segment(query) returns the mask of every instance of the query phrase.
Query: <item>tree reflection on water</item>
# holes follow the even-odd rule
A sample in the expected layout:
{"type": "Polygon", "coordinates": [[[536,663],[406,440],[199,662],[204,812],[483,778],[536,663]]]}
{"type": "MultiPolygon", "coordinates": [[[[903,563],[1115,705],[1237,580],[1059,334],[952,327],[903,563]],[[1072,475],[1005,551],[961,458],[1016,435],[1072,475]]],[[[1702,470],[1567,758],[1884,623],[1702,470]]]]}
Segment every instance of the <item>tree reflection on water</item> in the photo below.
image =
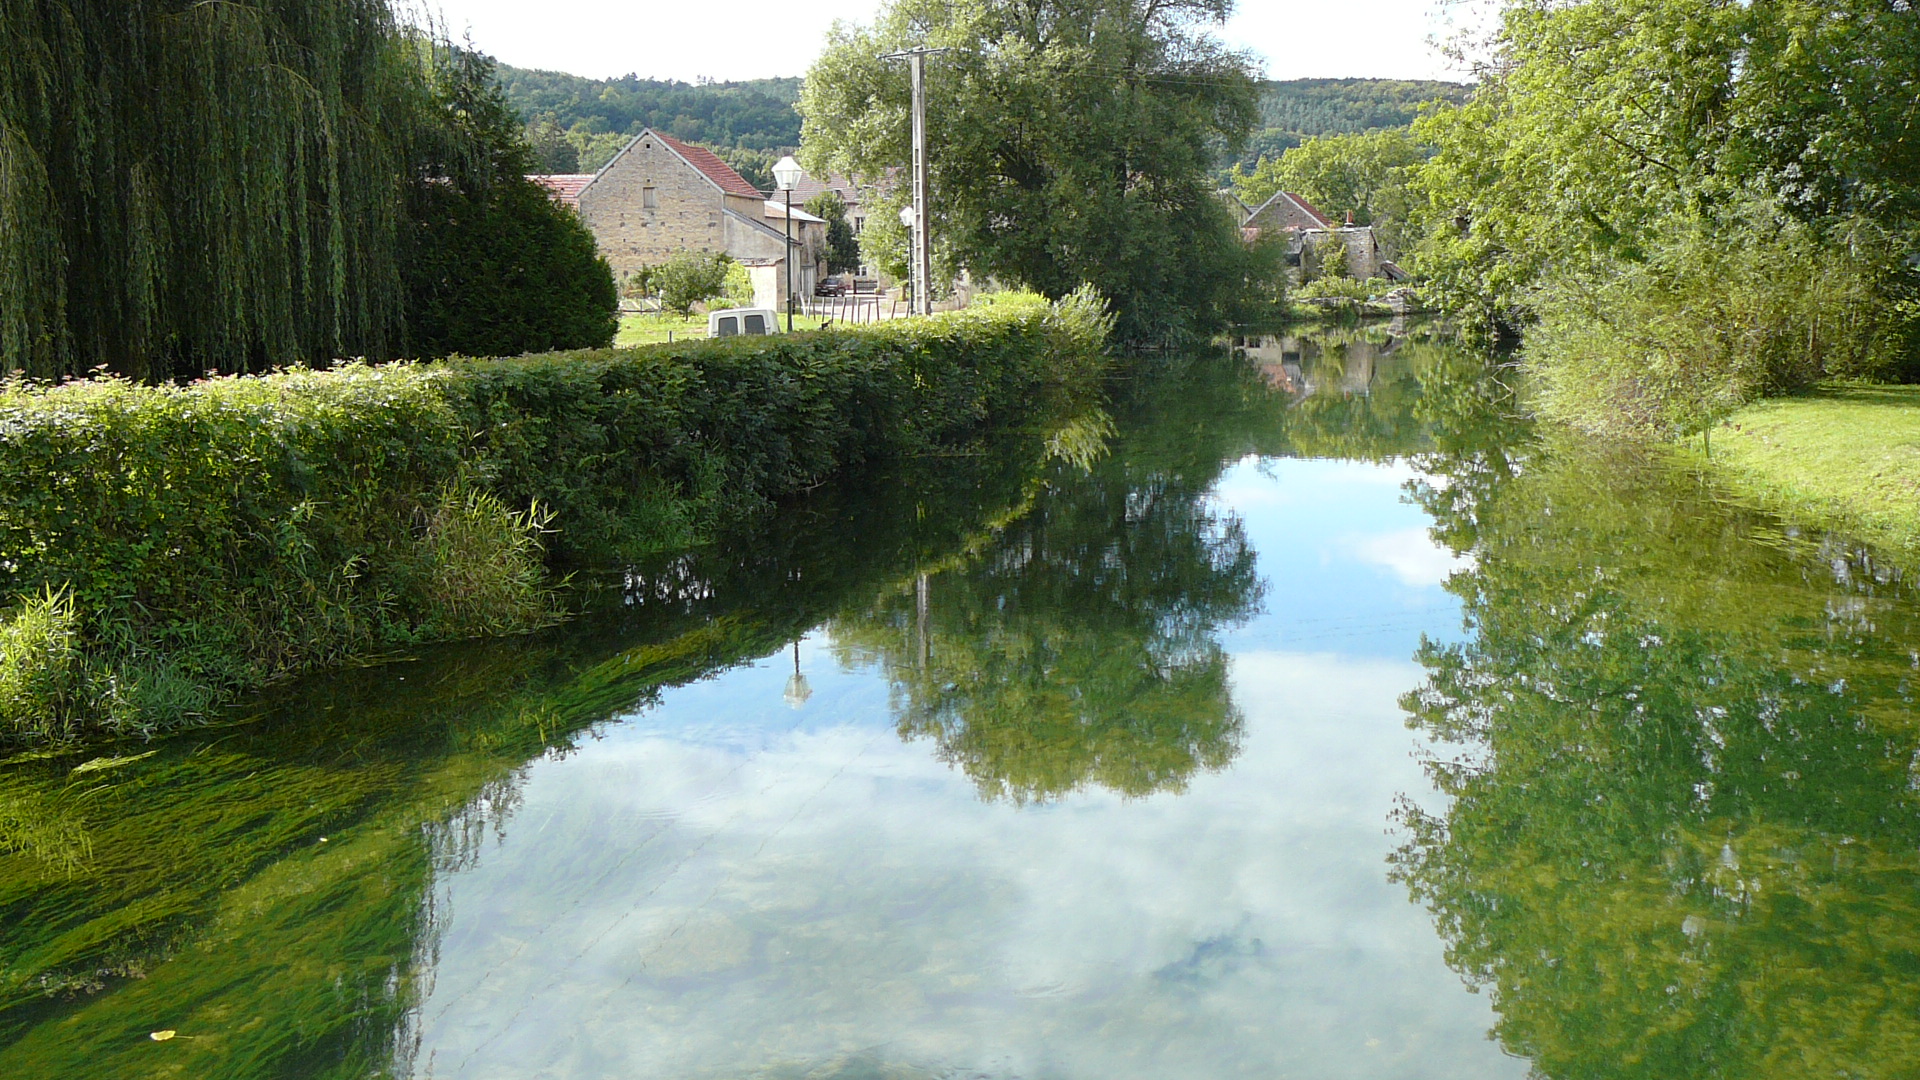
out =
{"type": "Polygon", "coordinates": [[[1048,800],[1093,783],[1130,796],[1182,789],[1195,771],[1224,767],[1237,751],[1243,721],[1229,694],[1226,657],[1214,633],[1252,614],[1262,590],[1242,524],[1209,502],[1206,477],[1152,469],[1151,463],[1111,458],[1074,483],[1047,481],[1028,514],[1005,526],[991,551],[959,567],[880,596],[868,610],[830,624],[843,662],[881,662],[895,688],[901,736],[933,738],[942,758],[966,771],[986,798],[1048,800]]]}
{"type": "Polygon", "coordinates": [[[1476,565],[1451,583],[1476,634],[1466,645],[1422,648],[1428,683],[1405,701],[1415,727],[1465,750],[1430,769],[1452,806],[1439,815],[1408,809],[1396,873],[1434,913],[1456,970],[1495,996],[1500,1041],[1548,1078],[1833,1076],[1910,1077],[1920,1057],[1920,837],[1913,677],[1920,659],[1920,619],[1909,589],[1862,551],[1802,540],[1770,518],[1717,498],[1698,476],[1650,455],[1557,441],[1491,470],[1483,457],[1455,484],[1422,489],[1442,536],[1476,565]]]}
{"type": "Polygon", "coordinates": [[[1046,800],[1093,784],[1131,796],[1173,790],[1233,760],[1242,733],[1219,633],[1257,611],[1262,590],[1244,528],[1207,494],[1225,467],[1252,454],[1333,454],[1371,458],[1463,447],[1482,364],[1416,341],[1370,360],[1365,381],[1331,372],[1355,361],[1352,342],[1329,344],[1319,390],[1297,402],[1245,358],[1221,354],[1151,361],[1114,386],[1111,426],[1096,418],[1044,432],[1011,433],[958,458],[895,464],[893,473],[821,490],[740,538],[618,576],[593,614],[535,636],[430,649],[406,664],[307,681],[239,711],[222,726],[146,745],[77,748],[0,765],[0,1076],[25,1077],[177,1075],[361,1077],[399,1070],[438,938],[435,882],[473,860],[513,811],[528,763],[561,754],[682,686],[774,654],[824,622],[847,657],[874,656],[894,685],[901,734],[929,740],[991,798],[1046,800]]]}

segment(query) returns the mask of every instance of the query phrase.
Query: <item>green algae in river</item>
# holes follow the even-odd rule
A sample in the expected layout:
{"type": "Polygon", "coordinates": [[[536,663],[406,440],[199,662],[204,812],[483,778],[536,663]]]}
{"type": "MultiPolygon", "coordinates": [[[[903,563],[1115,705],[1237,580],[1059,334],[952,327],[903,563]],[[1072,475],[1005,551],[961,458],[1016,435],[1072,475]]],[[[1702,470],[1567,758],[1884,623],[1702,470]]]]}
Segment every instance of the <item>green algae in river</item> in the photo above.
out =
{"type": "Polygon", "coordinates": [[[1596,1077],[1907,1075],[1920,1005],[1920,817],[1913,796],[1920,607],[1866,555],[1722,500],[1698,478],[1637,456],[1530,438],[1479,361],[1437,343],[1375,334],[1245,340],[1236,356],[1158,362],[1117,383],[1103,419],[817,493],[735,542],[584,585],[594,614],[531,638],[457,646],[288,688],[240,723],[161,742],[18,760],[0,770],[0,1076],[590,1076],[1271,1075],[1276,1059],[1308,1076],[1521,1076],[1596,1077]],[[1422,773],[1393,697],[1403,693],[1418,728],[1443,738],[1422,773]],[[811,694],[785,694],[799,663],[811,694]]]}

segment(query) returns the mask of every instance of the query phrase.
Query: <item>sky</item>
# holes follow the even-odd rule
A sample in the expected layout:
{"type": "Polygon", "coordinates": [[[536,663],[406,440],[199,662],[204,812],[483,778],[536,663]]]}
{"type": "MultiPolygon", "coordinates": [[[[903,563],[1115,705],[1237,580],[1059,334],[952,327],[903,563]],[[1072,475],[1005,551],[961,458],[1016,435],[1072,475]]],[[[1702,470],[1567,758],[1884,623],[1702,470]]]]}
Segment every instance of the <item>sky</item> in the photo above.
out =
{"type": "MultiPolygon", "coordinates": [[[[712,5],[635,0],[574,0],[564,5],[523,0],[427,0],[456,39],[469,36],[479,48],[508,64],[602,78],[634,73],[653,78],[731,80],[804,74],[834,21],[871,22],[881,0],[813,0],[805,5],[773,0],[728,0],[723,20],[712,5]]],[[[1241,0],[1238,12],[1219,32],[1222,39],[1259,56],[1270,79],[1347,77],[1459,79],[1428,41],[1435,35],[1447,36],[1444,0],[1349,0],[1335,5],[1318,0],[1241,0]]]]}

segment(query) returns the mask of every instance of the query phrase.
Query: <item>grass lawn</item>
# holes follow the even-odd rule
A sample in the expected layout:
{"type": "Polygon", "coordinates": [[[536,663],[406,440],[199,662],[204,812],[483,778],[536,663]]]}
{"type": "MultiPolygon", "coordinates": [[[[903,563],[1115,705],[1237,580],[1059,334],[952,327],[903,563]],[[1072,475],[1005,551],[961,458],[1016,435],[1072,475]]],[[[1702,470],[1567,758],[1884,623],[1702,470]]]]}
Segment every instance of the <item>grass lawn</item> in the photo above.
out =
{"type": "MultiPolygon", "coordinates": [[[[671,334],[675,341],[691,337],[703,339],[706,335],[707,317],[701,313],[685,319],[672,314],[628,314],[620,315],[620,327],[614,343],[616,347],[623,347],[666,342],[671,334]]],[[[794,319],[794,331],[818,329],[824,320],[819,316],[796,315],[794,319]]],[[[784,328],[784,315],[780,323],[784,328]]]]}
{"type": "Polygon", "coordinates": [[[1827,523],[1852,531],[1912,561],[1920,552],[1920,386],[1879,386],[1830,384],[1807,396],[1767,400],[1745,408],[1712,433],[1712,459],[1762,500],[1798,511],[1812,513],[1827,523]]]}

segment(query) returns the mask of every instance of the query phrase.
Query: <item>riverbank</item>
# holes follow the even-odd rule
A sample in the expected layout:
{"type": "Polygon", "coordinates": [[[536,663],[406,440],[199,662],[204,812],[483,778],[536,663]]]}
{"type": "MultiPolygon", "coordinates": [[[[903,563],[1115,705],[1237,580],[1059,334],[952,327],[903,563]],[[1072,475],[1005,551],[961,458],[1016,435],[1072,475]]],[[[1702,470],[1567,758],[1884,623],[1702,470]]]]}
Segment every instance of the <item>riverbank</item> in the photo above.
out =
{"type": "Polygon", "coordinates": [[[89,733],[147,734],[204,720],[239,694],[288,677],[423,642],[520,633],[562,617],[555,582],[569,565],[609,565],[694,544],[713,529],[862,461],[950,451],[992,427],[1017,423],[1094,389],[1109,321],[1097,296],[1077,295],[1052,305],[1037,297],[1002,297],[972,310],[847,330],[500,359],[332,368],[150,388],[112,379],[0,387],[0,702],[0,742],[53,742],[89,733]]]}
{"type": "Polygon", "coordinates": [[[1920,562],[1920,387],[1834,383],[1803,396],[1762,400],[1742,409],[1712,432],[1710,458],[1743,491],[1770,505],[1816,524],[1854,533],[1910,566],[1920,562]]]}

